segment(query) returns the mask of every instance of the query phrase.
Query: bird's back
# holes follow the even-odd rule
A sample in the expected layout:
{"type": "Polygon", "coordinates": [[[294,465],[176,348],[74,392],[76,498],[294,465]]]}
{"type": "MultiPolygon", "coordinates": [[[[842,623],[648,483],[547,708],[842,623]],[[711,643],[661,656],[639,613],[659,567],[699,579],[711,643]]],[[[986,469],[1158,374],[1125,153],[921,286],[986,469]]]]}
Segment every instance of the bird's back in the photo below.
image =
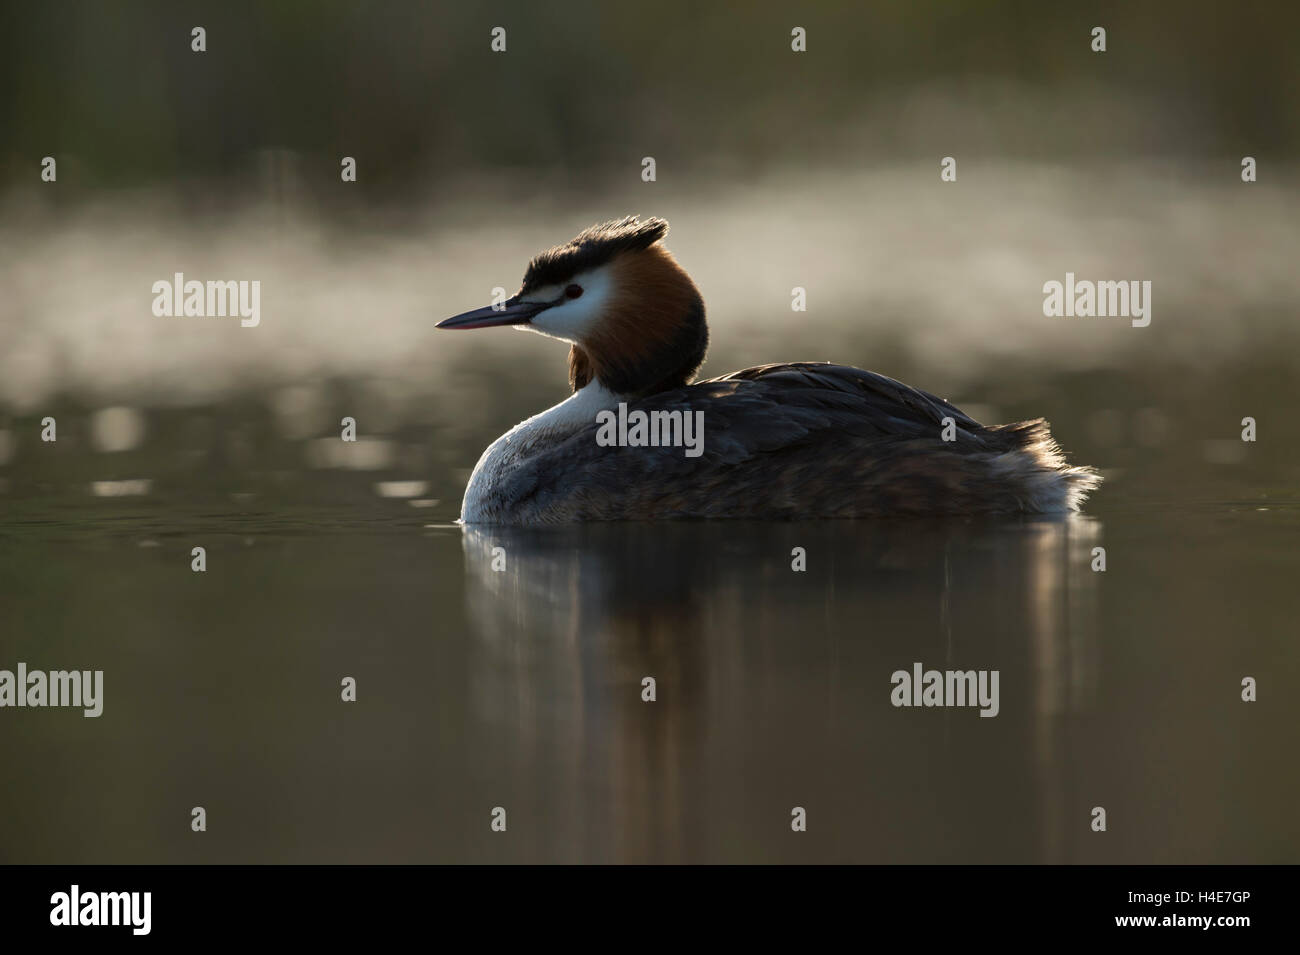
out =
{"type": "Polygon", "coordinates": [[[944,400],[881,375],[848,366],[814,363],[789,363],[753,367],[630,402],[626,411],[702,413],[703,447],[698,457],[687,456],[682,447],[600,446],[597,422],[532,455],[493,490],[498,522],[526,524],[608,520],[648,520],[702,518],[800,519],[924,514],[1059,513],[1074,510],[1101,479],[1093,469],[1067,466],[1043,419],[986,428],[944,400]]]}

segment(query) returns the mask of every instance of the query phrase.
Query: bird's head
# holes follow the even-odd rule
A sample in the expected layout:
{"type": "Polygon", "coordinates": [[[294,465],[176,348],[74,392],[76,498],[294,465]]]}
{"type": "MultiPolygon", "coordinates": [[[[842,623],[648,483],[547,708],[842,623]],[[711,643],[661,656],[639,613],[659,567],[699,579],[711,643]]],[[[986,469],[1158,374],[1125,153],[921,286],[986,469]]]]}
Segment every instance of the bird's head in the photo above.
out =
{"type": "Polygon", "coordinates": [[[595,380],[615,394],[640,397],[688,384],[703,361],[709,340],[700,290],[660,242],[669,228],[665,219],[630,217],[592,226],[568,242],[538,254],[529,264],[519,291],[503,303],[470,311],[439,322],[438,328],[469,329],[510,325],[568,342],[570,383],[575,392],[595,380]]]}

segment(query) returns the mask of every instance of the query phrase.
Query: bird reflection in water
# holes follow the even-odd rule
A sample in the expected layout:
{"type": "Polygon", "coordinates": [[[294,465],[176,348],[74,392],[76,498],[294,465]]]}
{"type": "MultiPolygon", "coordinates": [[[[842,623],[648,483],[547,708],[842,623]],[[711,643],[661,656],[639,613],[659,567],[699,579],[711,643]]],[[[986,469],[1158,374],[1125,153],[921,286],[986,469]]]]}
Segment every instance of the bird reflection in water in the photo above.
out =
{"type": "Polygon", "coordinates": [[[854,521],[779,523],[588,524],[554,528],[463,527],[466,591],[476,641],[473,696],[476,715],[521,752],[527,788],[551,808],[580,815],[557,850],[562,857],[593,861],[797,860],[892,861],[956,858],[969,849],[992,861],[1066,861],[1073,855],[1067,827],[1069,716],[1087,711],[1095,691],[1097,583],[1104,575],[1090,569],[1102,526],[1094,519],[1075,516],[1056,520],[854,521]],[[890,704],[890,674],[915,662],[941,669],[998,669],[1001,674],[1001,714],[985,721],[969,710],[897,710],[890,704]],[[785,840],[792,806],[814,803],[822,840],[785,840]],[[796,547],[806,555],[806,571],[793,571],[796,547]],[[655,701],[645,701],[647,676],[654,679],[655,701]]]}

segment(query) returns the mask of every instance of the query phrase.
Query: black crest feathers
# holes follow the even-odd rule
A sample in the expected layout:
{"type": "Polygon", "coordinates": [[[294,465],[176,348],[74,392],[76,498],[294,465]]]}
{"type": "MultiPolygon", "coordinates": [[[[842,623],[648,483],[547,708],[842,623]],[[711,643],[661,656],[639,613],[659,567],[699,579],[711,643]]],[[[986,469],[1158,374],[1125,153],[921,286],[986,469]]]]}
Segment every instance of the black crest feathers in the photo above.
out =
{"type": "Polygon", "coordinates": [[[531,261],[524,276],[521,291],[526,292],[536,288],[565,283],[576,274],[603,265],[620,253],[643,250],[660,240],[667,234],[669,226],[666,220],[656,217],[640,219],[636,216],[628,216],[589,227],[567,243],[542,252],[531,261]]]}

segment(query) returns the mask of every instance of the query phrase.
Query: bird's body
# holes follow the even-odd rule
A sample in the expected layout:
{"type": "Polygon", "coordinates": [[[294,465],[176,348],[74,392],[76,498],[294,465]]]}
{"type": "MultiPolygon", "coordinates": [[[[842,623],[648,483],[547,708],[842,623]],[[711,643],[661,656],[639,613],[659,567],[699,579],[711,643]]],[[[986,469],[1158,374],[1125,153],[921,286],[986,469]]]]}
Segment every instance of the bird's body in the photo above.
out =
{"type": "Polygon", "coordinates": [[[985,427],[942,399],[875,373],[841,365],[800,362],[759,366],[690,385],[707,343],[702,302],[689,279],[658,244],[667,223],[627,219],[599,226],[534,261],[520,294],[506,304],[518,311],[497,318],[486,308],[446,321],[448,328],[515,323],[570,341],[571,398],[513,428],[487,448],[471,475],[460,514],[464,523],[535,525],[592,521],[706,518],[803,519],[901,515],[1059,513],[1075,510],[1100,480],[1093,469],[1066,466],[1044,420],[985,427]],[[611,418],[635,418],[635,413],[700,424],[699,448],[673,443],[610,443],[611,418]],[[611,255],[601,256],[601,243],[616,245],[611,255]]]}

